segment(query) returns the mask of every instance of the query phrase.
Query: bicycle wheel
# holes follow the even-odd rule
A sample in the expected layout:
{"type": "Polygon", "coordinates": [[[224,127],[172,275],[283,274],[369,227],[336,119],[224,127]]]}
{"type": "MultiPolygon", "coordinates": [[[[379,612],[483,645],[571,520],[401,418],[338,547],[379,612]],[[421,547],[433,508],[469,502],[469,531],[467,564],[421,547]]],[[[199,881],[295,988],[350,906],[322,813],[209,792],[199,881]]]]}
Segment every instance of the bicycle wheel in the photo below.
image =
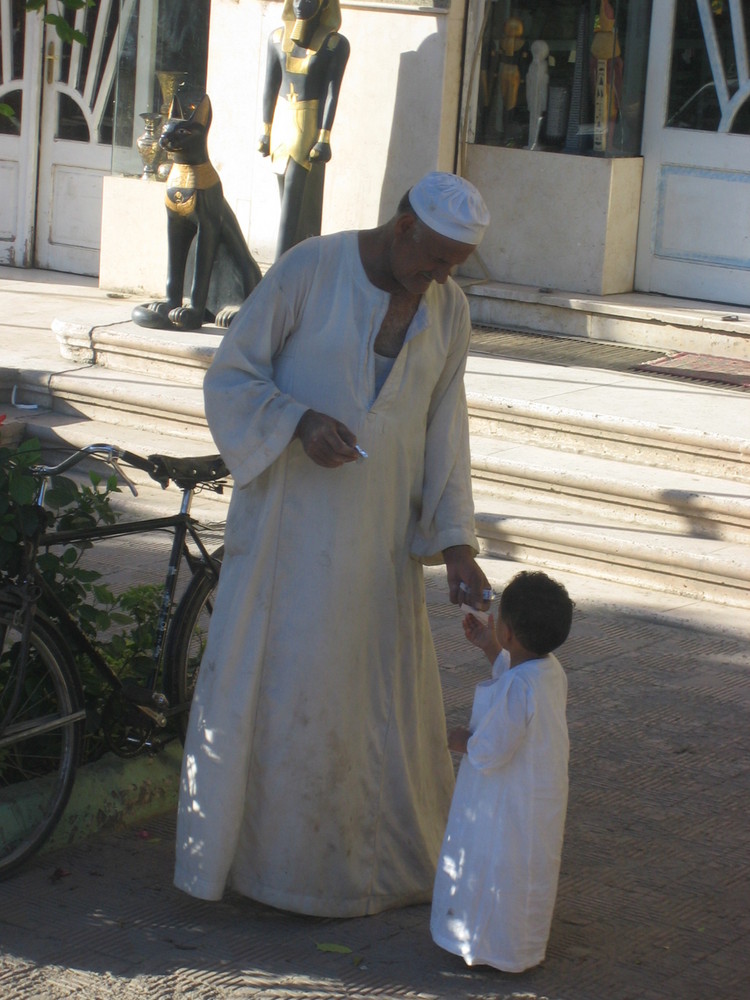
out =
{"type": "Polygon", "coordinates": [[[14,621],[15,609],[0,605],[0,724],[6,719],[0,738],[0,878],[5,877],[29,858],[50,835],[67,804],[80,758],[85,722],[82,691],[63,640],[51,626],[37,617],[32,625],[26,670],[19,687],[21,629],[14,621]]]}
{"type": "MultiPolygon", "coordinates": [[[[205,647],[218,579],[218,573],[202,567],[194,575],[175,612],[168,635],[165,662],[165,690],[174,714],[180,738],[183,742],[186,734],[190,705],[205,647]]],[[[222,546],[212,554],[212,558],[220,567],[224,551],[222,546]]]]}

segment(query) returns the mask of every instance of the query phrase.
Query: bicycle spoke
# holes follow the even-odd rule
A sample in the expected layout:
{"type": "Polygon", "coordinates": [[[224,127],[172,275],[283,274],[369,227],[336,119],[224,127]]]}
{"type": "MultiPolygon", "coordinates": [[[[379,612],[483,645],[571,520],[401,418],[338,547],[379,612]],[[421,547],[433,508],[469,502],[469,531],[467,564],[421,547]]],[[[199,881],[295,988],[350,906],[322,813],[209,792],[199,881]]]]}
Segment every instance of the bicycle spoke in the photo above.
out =
{"type": "Polygon", "coordinates": [[[0,634],[4,638],[0,656],[0,719],[8,711],[21,676],[20,696],[13,708],[12,717],[0,735],[0,877],[8,874],[34,852],[52,831],[69,797],[80,750],[85,712],[79,705],[71,665],[56,635],[39,621],[32,626],[27,663],[20,662],[20,635],[11,618],[0,609],[0,634]]]}

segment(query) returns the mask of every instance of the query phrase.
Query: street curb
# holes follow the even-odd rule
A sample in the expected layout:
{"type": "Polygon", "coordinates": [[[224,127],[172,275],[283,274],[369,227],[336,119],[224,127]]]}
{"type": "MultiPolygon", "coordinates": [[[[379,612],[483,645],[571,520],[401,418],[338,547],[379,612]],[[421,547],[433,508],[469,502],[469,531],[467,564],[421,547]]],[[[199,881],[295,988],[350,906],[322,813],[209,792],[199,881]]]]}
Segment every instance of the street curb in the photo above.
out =
{"type": "Polygon", "coordinates": [[[156,755],[125,759],[109,754],[97,762],[81,767],[77,772],[71,798],[54,832],[41,850],[46,851],[67,846],[105,830],[136,826],[177,806],[182,749],[180,742],[175,742],[156,755]]]}

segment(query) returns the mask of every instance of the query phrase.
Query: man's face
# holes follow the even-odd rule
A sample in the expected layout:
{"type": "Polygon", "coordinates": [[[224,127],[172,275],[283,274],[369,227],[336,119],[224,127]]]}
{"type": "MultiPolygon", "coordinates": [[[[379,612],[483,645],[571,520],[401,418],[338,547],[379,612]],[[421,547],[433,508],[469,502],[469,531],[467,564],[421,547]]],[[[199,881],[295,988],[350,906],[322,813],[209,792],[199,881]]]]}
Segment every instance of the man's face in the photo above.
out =
{"type": "Polygon", "coordinates": [[[474,245],[459,242],[434,232],[413,216],[405,214],[397,220],[395,237],[391,255],[391,266],[393,277],[406,290],[414,294],[424,294],[433,280],[443,285],[458,266],[466,261],[475,249],[474,245]]]}

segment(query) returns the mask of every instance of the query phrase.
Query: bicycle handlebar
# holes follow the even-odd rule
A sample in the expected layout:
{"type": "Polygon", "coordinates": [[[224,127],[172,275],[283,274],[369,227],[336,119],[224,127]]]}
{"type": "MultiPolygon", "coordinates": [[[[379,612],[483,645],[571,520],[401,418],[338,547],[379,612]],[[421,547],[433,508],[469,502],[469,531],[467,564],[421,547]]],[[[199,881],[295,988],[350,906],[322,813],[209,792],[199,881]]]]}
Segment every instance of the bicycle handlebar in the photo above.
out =
{"type": "MultiPolygon", "coordinates": [[[[87,457],[98,458],[116,467],[118,461],[145,472],[165,489],[171,480],[181,489],[193,489],[202,484],[221,491],[221,485],[230,473],[219,455],[179,458],[158,454],[145,457],[110,444],[96,444],[84,447],[54,466],[35,466],[31,468],[32,474],[41,478],[59,475],[75,466],[87,457]]],[[[120,468],[120,474],[127,479],[120,468]]]]}
{"type": "Polygon", "coordinates": [[[41,465],[33,466],[30,470],[33,475],[40,477],[46,477],[60,475],[76,465],[86,457],[99,457],[106,461],[111,461],[117,459],[125,460],[123,451],[113,445],[97,444],[84,447],[66,458],[56,465],[52,466],[41,465]]]}

